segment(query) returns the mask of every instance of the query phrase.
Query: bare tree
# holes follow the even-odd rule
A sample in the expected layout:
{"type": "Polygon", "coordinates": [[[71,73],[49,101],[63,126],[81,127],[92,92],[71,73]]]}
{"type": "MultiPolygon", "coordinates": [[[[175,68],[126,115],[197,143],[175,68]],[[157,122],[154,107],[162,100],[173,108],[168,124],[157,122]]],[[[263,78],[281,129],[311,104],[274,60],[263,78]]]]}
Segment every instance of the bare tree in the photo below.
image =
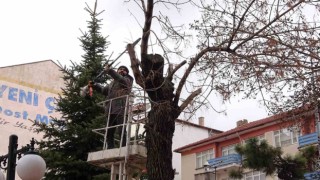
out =
{"type": "Polygon", "coordinates": [[[154,180],[174,179],[174,172],[172,165],[172,139],[174,131],[174,121],[191,103],[196,104],[196,108],[207,102],[207,97],[214,92],[221,94],[224,100],[228,100],[234,94],[240,93],[246,98],[255,98],[260,95],[265,105],[273,112],[285,111],[307,104],[315,104],[314,98],[318,96],[317,76],[319,57],[317,52],[319,45],[319,18],[314,16],[319,12],[319,5],[318,1],[292,0],[253,0],[249,1],[227,0],[220,0],[208,1],[202,0],[198,2],[190,1],[134,0],[144,13],[144,21],[142,29],[142,37],[140,55],[141,62],[137,58],[131,44],[127,46],[131,61],[131,65],[136,81],[147,93],[151,103],[151,110],[148,115],[148,121],[146,125],[146,145],[148,154],[147,169],[149,177],[154,180]],[[174,67],[168,62],[174,57],[170,53],[182,56],[183,51],[177,47],[172,50],[165,45],[168,39],[175,40],[178,45],[187,40],[186,34],[181,33],[181,26],[172,25],[169,17],[158,11],[155,16],[154,9],[160,6],[179,10],[187,3],[202,12],[201,18],[192,23],[191,28],[197,36],[197,46],[192,57],[183,60],[174,67]],[[195,81],[200,82],[187,97],[182,100],[182,92],[185,87],[191,87],[195,81]],[[152,27],[155,22],[159,23],[162,31],[167,35],[162,39],[152,27]],[[161,46],[163,55],[149,53],[148,49],[157,45],[161,46]],[[188,66],[176,83],[173,78],[183,65],[188,66]],[[196,72],[204,78],[193,80],[189,85],[188,78],[196,72]],[[151,36],[155,38],[157,43],[149,45],[151,36]]]}

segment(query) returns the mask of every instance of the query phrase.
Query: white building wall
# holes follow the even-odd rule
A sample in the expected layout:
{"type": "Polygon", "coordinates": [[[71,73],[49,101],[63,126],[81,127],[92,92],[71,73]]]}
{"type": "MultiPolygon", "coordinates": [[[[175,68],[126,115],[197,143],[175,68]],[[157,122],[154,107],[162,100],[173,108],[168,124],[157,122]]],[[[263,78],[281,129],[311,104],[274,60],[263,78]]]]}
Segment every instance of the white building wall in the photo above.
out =
{"type": "MultiPolygon", "coordinates": [[[[176,122],[175,132],[173,138],[173,144],[172,148],[173,150],[186,145],[203,139],[209,137],[209,133],[207,129],[193,126],[187,124],[183,124],[176,122]]],[[[179,173],[175,175],[175,180],[181,180],[185,180],[184,178],[182,179],[181,176],[181,155],[182,154],[173,152],[173,158],[172,162],[173,164],[173,168],[176,169],[176,173],[179,173]]],[[[195,167],[195,161],[193,161],[194,165],[193,166],[188,164],[187,166],[190,166],[195,167]]],[[[192,179],[195,178],[193,174],[192,179]]]]}

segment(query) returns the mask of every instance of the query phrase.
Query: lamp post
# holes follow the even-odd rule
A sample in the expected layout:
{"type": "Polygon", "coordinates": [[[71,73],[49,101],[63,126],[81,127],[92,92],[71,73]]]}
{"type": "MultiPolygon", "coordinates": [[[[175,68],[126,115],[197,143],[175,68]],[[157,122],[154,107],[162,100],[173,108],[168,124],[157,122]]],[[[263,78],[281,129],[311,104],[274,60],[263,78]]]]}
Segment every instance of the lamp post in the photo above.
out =
{"type": "Polygon", "coordinates": [[[217,167],[221,166],[224,161],[223,160],[219,160],[221,161],[218,161],[214,163],[212,164],[214,165],[210,165],[208,162],[208,160],[204,165],[205,171],[208,172],[212,172],[212,168],[214,171],[213,170],[214,174],[214,180],[217,180],[217,167]]]}
{"type": "MultiPolygon", "coordinates": [[[[45,161],[40,156],[36,154],[34,150],[34,146],[35,142],[33,138],[32,139],[30,145],[28,144],[27,146],[20,149],[17,149],[18,145],[18,139],[17,135],[11,135],[9,138],[8,154],[3,156],[0,156],[1,169],[5,169],[7,172],[6,180],[15,180],[15,171],[17,166],[17,172],[20,178],[24,180],[40,180],[44,175],[46,167],[45,161]],[[19,160],[20,159],[16,165],[16,162],[17,156],[19,160]],[[24,155],[21,159],[21,154],[25,154],[24,155]]],[[[0,172],[0,180],[2,180],[1,178],[5,178],[4,177],[3,173],[1,176],[1,170],[0,172]]]]}
{"type": "MultiPolygon", "coordinates": [[[[214,180],[217,180],[217,166],[210,166],[208,162],[207,162],[204,164],[205,172],[209,173],[212,172],[212,168],[215,170],[213,171],[214,173],[214,180]]],[[[210,175],[208,179],[210,180],[210,175]]]]}
{"type": "Polygon", "coordinates": [[[0,169],[0,180],[5,180],[5,177],[2,171],[0,169]]]}

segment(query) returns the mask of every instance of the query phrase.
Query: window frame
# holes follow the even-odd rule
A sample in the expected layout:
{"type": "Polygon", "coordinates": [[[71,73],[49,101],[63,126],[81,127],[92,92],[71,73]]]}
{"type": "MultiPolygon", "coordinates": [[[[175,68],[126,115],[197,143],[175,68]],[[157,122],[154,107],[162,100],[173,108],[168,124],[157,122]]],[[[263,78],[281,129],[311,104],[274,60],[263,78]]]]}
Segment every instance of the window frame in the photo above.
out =
{"type": "Polygon", "coordinates": [[[257,180],[266,180],[266,174],[260,171],[252,171],[244,173],[243,174],[243,180],[256,180],[254,179],[258,177],[259,179],[257,180]],[[264,176],[264,179],[261,179],[261,176],[264,176]]]}
{"type": "Polygon", "coordinates": [[[267,140],[265,138],[265,134],[263,134],[253,137],[251,137],[247,139],[246,138],[243,142],[243,144],[245,144],[249,141],[248,140],[255,138],[257,139],[259,144],[262,142],[260,141],[267,140]]]}
{"type": "Polygon", "coordinates": [[[291,145],[298,143],[298,138],[300,134],[300,131],[296,130],[290,130],[286,128],[282,129],[281,129],[273,131],[273,135],[274,145],[276,147],[283,147],[291,145]]]}
{"type": "Polygon", "coordinates": [[[216,158],[215,157],[215,153],[213,148],[212,148],[196,153],[196,169],[204,167],[204,164],[210,159],[216,158]],[[200,159],[200,162],[197,160],[200,159]]]}
{"type": "Polygon", "coordinates": [[[222,147],[221,151],[221,155],[223,156],[227,156],[233,154],[238,154],[235,149],[235,147],[239,144],[234,144],[230,145],[222,147]],[[226,150],[227,153],[226,154],[224,153],[226,150]],[[231,150],[231,154],[230,152],[231,150]]]}

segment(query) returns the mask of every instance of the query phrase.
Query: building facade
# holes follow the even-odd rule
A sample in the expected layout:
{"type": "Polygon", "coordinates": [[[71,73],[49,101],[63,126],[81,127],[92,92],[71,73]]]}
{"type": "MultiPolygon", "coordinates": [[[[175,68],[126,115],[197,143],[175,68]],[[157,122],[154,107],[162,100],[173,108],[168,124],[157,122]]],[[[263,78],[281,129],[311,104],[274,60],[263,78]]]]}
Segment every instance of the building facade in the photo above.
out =
{"type": "Polygon", "coordinates": [[[64,87],[64,81],[62,78],[62,73],[60,68],[56,63],[51,60],[46,60],[42,61],[4,67],[0,67],[0,135],[1,139],[0,146],[0,155],[4,155],[8,153],[9,137],[12,133],[18,135],[18,149],[30,143],[30,139],[34,138],[38,140],[42,139],[42,134],[34,132],[34,121],[47,124],[51,121],[52,117],[60,117],[60,114],[55,111],[56,104],[56,99],[61,91],[61,88],[64,87]]]}
{"type": "MultiPolygon", "coordinates": [[[[315,120],[314,111],[301,108],[303,109],[293,113],[295,114],[286,113],[251,122],[243,120],[237,122],[237,127],[222,133],[217,134],[213,136],[176,149],[174,152],[181,153],[182,175],[182,180],[230,180],[229,175],[230,170],[239,168],[241,165],[241,159],[240,155],[236,153],[235,148],[237,144],[244,144],[248,139],[255,138],[259,140],[266,140],[271,145],[282,148],[284,154],[294,155],[302,148],[305,146],[317,143],[317,133],[315,133],[315,120]],[[210,169],[205,168],[206,163],[210,164],[210,169]]],[[[267,176],[262,172],[249,170],[245,170],[243,176],[245,180],[278,180],[277,176],[267,176]]]]}

